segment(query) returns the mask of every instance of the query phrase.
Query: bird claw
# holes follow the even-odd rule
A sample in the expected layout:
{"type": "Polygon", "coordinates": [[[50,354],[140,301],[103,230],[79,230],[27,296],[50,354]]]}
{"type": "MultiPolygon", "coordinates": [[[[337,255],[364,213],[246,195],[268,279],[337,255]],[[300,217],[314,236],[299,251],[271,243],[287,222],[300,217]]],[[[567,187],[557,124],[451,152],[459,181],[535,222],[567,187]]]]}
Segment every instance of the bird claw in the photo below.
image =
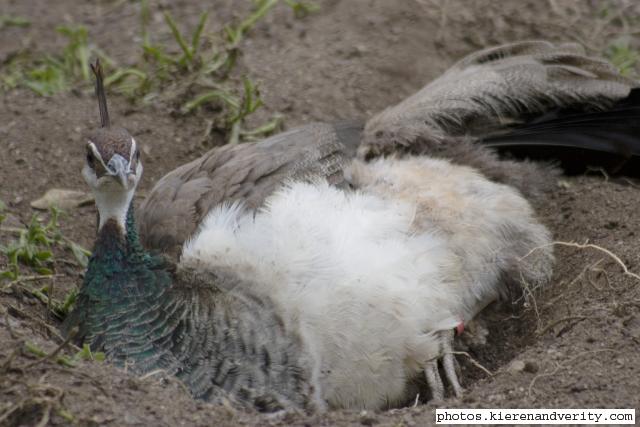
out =
{"type": "Polygon", "coordinates": [[[452,388],[454,395],[458,398],[462,396],[462,388],[459,382],[456,371],[456,361],[453,352],[452,343],[454,335],[452,331],[443,331],[438,333],[438,339],[440,346],[440,355],[439,359],[434,359],[428,362],[424,368],[426,381],[431,392],[432,400],[439,401],[443,400],[445,388],[438,368],[438,360],[441,361],[446,380],[452,388]]]}

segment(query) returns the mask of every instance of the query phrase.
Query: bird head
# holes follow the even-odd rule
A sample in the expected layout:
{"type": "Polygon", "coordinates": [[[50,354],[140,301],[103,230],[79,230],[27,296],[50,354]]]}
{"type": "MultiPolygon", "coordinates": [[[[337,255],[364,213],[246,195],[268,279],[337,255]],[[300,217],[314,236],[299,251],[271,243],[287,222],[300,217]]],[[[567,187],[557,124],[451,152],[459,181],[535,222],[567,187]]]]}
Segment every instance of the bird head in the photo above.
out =
{"type": "Polygon", "coordinates": [[[107,108],[106,96],[104,90],[102,68],[98,59],[92,69],[96,78],[96,89],[102,126],[91,134],[86,145],[86,161],[82,173],[85,180],[92,190],[95,197],[99,215],[98,230],[110,219],[115,220],[124,231],[127,212],[143,170],[138,147],[136,141],[125,129],[111,126],[107,108]]]}

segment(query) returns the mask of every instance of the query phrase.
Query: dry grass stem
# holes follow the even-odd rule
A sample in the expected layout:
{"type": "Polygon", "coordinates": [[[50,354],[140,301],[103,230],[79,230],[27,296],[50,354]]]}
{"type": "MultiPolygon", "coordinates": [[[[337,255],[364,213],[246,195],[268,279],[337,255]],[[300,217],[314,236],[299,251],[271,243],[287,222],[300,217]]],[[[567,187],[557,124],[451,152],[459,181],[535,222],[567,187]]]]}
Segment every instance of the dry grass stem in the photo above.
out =
{"type": "Polygon", "coordinates": [[[562,323],[569,321],[580,321],[584,320],[588,318],[587,316],[573,315],[575,316],[566,316],[549,323],[549,324],[540,330],[536,332],[539,335],[543,335],[545,334],[556,326],[562,323]]]}
{"type": "Polygon", "coordinates": [[[487,374],[488,376],[493,377],[494,375],[491,371],[475,360],[468,352],[462,351],[452,351],[451,354],[458,355],[463,355],[467,357],[472,364],[487,374]]]}
{"type": "Polygon", "coordinates": [[[145,380],[157,375],[161,374],[164,375],[168,375],[168,374],[165,370],[161,369],[157,369],[149,372],[139,377],[137,377],[141,380],[145,380]]]}
{"type": "Polygon", "coordinates": [[[551,246],[558,246],[571,247],[581,249],[594,249],[601,252],[605,254],[616,262],[623,270],[623,274],[631,277],[639,281],[640,281],[640,275],[637,274],[630,271],[624,262],[615,254],[609,250],[600,246],[593,244],[581,244],[573,242],[555,241],[545,245],[543,245],[532,249],[519,260],[523,260],[538,250],[551,246]]]}

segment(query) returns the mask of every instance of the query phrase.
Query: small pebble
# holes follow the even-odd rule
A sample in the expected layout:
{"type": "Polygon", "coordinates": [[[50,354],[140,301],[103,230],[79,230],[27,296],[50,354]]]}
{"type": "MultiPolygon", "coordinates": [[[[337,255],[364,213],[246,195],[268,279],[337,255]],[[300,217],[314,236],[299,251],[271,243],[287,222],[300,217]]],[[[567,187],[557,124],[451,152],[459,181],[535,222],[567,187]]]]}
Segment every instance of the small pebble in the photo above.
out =
{"type": "Polygon", "coordinates": [[[517,360],[510,363],[507,369],[508,372],[512,374],[518,373],[522,372],[525,368],[525,362],[524,362],[520,360],[517,360]]]}
{"type": "Polygon", "coordinates": [[[360,423],[363,425],[367,426],[371,426],[377,423],[377,419],[372,414],[365,410],[364,410],[360,412],[360,423]]]}

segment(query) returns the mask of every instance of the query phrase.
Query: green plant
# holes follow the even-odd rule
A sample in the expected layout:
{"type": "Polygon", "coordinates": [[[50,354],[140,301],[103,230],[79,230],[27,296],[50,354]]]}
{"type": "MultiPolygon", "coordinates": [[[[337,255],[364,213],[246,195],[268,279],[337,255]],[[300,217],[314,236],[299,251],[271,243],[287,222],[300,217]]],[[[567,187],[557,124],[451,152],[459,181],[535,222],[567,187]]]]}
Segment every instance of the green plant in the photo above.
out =
{"type": "MultiPolygon", "coordinates": [[[[33,343],[29,342],[25,342],[24,347],[27,352],[41,359],[54,358],[55,362],[60,365],[70,368],[74,367],[75,365],[73,361],[70,357],[63,355],[58,355],[56,352],[60,350],[55,350],[54,353],[48,354],[43,350],[33,343]]],[[[34,362],[39,363],[40,361],[34,362]]]]}
{"type": "Polygon", "coordinates": [[[93,52],[88,43],[88,34],[87,29],[83,26],[80,25],[76,26],[60,26],[56,28],[56,31],[67,38],[68,42],[62,53],[62,68],[72,77],[79,77],[86,81],[90,79],[90,56],[93,52]]]}
{"type": "MultiPolygon", "coordinates": [[[[110,71],[104,85],[134,101],[145,103],[159,103],[168,105],[180,114],[188,114],[200,109],[213,111],[216,117],[209,121],[205,137],[209,136],[214,129],[225,134],[230,143],[259,138],[277,130],[282,120],[279,115],[275,115],[264,123],[250,129],[246,128],[246,118],[263,106],[257,86],[247,75],[243,79],[231,78],[241,52],[241,44],[248,33],[280,0],[253,0],[253,10],[243,20],[223,26],[222,34],[211,34],[207,32],[208,13],[201,14],[196,25],[191,32],[180,30],[181,26],[169,12],[164,12],[164,22],[171,34],[178,50],[154,42],[154,36],[150,31],[150,8],[147,0],[141,0],[140,20],[142,35],[141,56],[133,66],[119,67],[97,48],[89,43],[86,27],[75,25],[57,27],[56,31],[67,39],[67,44],[61,53],[34,60],[27,54],[16,56],[0,75],[0,84],[6,88],[24,86],[43,96],[47,96],[67,90],[79,81],[88,81],[90,77],[90,58],[98,56],[110,71]]],[[[316,9],[311,3],[286,0],[296,16],[316,9]]]]}
{"type": "MultiPolygon", "coordinates": [[[[58,364],[70,368],[75,367],[78,361],[84,360],[101,362],[105,360],[105,354],[102,352],[92,352],[88,344],[86,344],[72,356],[63,355],[59,354],[65,345],[66,342],[49,354],[35,344],[28,341],[24,343],[24,350],[42,360],[53,359],[58,364]]],[[[39,361],[31,364],[32,365],[41,361],[39,361]]]]}
{"type": "Polygon", "coordinates": [[[170,27],[173,36],[180,47],[183,54],[177,58],[171,58],[178,67],[189,70],[200,65],[197,54],[201,41],[201,36],[209,14],[205,12],[200,15],[199,22],[191,38],[191,41],[188,45],[187,43],[178,29],[175,22],[172,17],[168,12],[164,12],[165,23],[170,27]]]}
{"type": "Polygon", "coordinates": [[[640,60],[640,53],[631,46],[631,40],[626,37],[622,37],[613,41],[605,50],[605,54],[610,61],[619,69],[621,74],[628,77],[634,77],[637,73],[636,66],[640,60]]]}
{"type": "Polygon", "coordinates": [[[1,225],[6,216],[4,212],[6,207],[0,201],[0,234],[8,234],[16,237],[9,240],[7,244],[0,244],[0,261],[5,260],[6,267],[0,269],[0,281],[9,281],[4,289],[14,286],[19,286],[44,303],[54,315],[63,319],[71,309],[77,297],[77,289],[73,289],[66,294],[62,301],[50,297],[51,289],[50,284],[39,289],[32,286],[25,286],[24,283],[38,281],[52,278],[56,262],[53,250],[56,246],[71,253],[79,266],[84,269],[88,262],[89,251],[62,235],[59,226],[59,220],[60,212],[55,209],[51,210],[49,219],[45,224],[38,215],[32,216],[29,224],[23,227],[5,227],[1,225]]]}
{"type": "Polygon", "coordinates": [[[198,109],[204,108],[216,111],[216,120],[211,120],[207,135],[215,128],[226,133],[228,142],[235,143],[265,135],[276,130],[282,121],[278,115],[253,129],[244,129],[246,118],[263,105],[257,86],[247,77],[242,78],[241,91],[230,75],[235,67],[240,50],[239,46],[248,31],[276,5],[279,0],[259,0],[254,2],[254,9],[249,16],[237,23],[225,26],[221,38],[206,33],[208,14],[203,12],[191,34],[181,31],[179,23],[168,12],[164,12],[164,20],[179,50],[173,54],[167,46],[155,44],[149,29],[149,7],[146,1],[141,2],[142,51],[141,61],[134,67],[116,70],[105,80],[105,84],[133,99],[139,99],[143,102],[163,102],[173,106],[180,114],[189,114],[198,109]]]}
{"type": "Polygon", "coordinates": [[[11,88],[18,86],[24,86],[43,96],[49,96],[67,90],[77,81],[88,81],[90,77],[89,61],[92,56],[99,56],[106,62],[110,62],[105,55],[89,44],[88,39],[88,32],[84,26],[58,26],[55,31],[67,39],[67,43],[61,53],[34,60],[27,52],[15,56],[6,67],[2,74],[2,81],[4,86],[11,88]]]}
{"type": "Polygon", "coordinates": [[[67,293],[62,301],[56,299],[49,295],[51,291],[51,286],[45,286],[38,290],[31,290],[32,294],[35,296],[48,306],[52,314],[53,314],[60,319],[64,319],[72,309],[77,299],[78,293],[78,289],[74,287],[67,293]]]}
{"type": "Polygon", "coordinates": [[[36,215],[33,216],[30,222],[26,227],[14,229],[8,228],[3,228],[2,231],[15,231],[18,235],[18,239],[10,241],[8,245],[4,246],[0,246],[0,250],[8,259],[8,269],[0,272],[0,278],[5,278],[13,280],[17,280],[20,272],[20,264],[31,267],[39,274],[44,275],[51,275],[53,272],[49,267],[52,256],[51,245],[60,238],[57,220],[58,216],[58,211],[52,210],[51,220],[43,227],[40,218],[36,215]]]}
{"type": "Polygon", "coordinates": [[[93,360],[101,362],[105,360],[105,354],[102,352],[92,352],[88,344],[83,344],[83,348],[73,356],[73,360],[93,360]]]}
{"type": "Polygon", "coordinates": [[[31,23],[28,19],[18,16],[0,15],[0,30],[6,27],[29,27],[31,23]]]}
{"type": "Polygon", "coordinates": [[[296,18],[304,18],[311,13],[316,12],[321,9],[319,6],[309,1],[310,2],[299,0],[284,0],[287,5],[292,9],[296,18]]]}
{"type": "Polygon", "coordinates": [[[42,96],[49,96],[68,89],[68,77],[58,61],[52,58],[47,58],[42,64],[26,72],[23,78],[23,84],[30,89],[42,96]]]}
{"type": "Polygon", "coordinates": [[[225,26],[224,30],[226,42],[227,43],[226,50],[227,57],[224,64],[228,70],[232,69],[235,65],[239,52],[239,45],[248,31],[255,26],[258,21],[265,16],[267,12],[277,4],[278,0],[254,0],[254,11],[246,18],[236,25],[229,25],[225,26]]]}
{"type": "Polygon", "coordinates": [[[230,126],[229,138],[228,142],[232,144],[238,143],[241,140],[253,140],[263,135],[273,133],[281,124],[281,116],[277,115],[259,127],[249,130],[244,129],[243,126],[245,119],[263,105],[258,88],[247,76],[243,80],[244,93],[241,101],[231,109],[231,115],[227,121],[227,126],[230,126]]]}
{"type": "MultiPolygon", "coordinates": [[[[28,225],[24,227],[0,227],[0,233],[17,234],[18,238],[12,240],[6,245],[0,245],[0,251],[7,259],[7,269],[0,272],[0,279],[19,280],[21,265],[31,267],[37,274],[48,275],[54,274],[50,267],[53,261],[52,245],[57,245],[70,251],[74,256],[78,264],[83,268],[87,265],[90,252],[71,240],[63,236],[60,231],[58,221],[60,213],[57,209],[51,208],[49,221],[44,225],[42,220],[37,214],[33,215],[28,225]]],[[[5,215],[1,214],[0,219],[4,219],[5,215]]]]}

